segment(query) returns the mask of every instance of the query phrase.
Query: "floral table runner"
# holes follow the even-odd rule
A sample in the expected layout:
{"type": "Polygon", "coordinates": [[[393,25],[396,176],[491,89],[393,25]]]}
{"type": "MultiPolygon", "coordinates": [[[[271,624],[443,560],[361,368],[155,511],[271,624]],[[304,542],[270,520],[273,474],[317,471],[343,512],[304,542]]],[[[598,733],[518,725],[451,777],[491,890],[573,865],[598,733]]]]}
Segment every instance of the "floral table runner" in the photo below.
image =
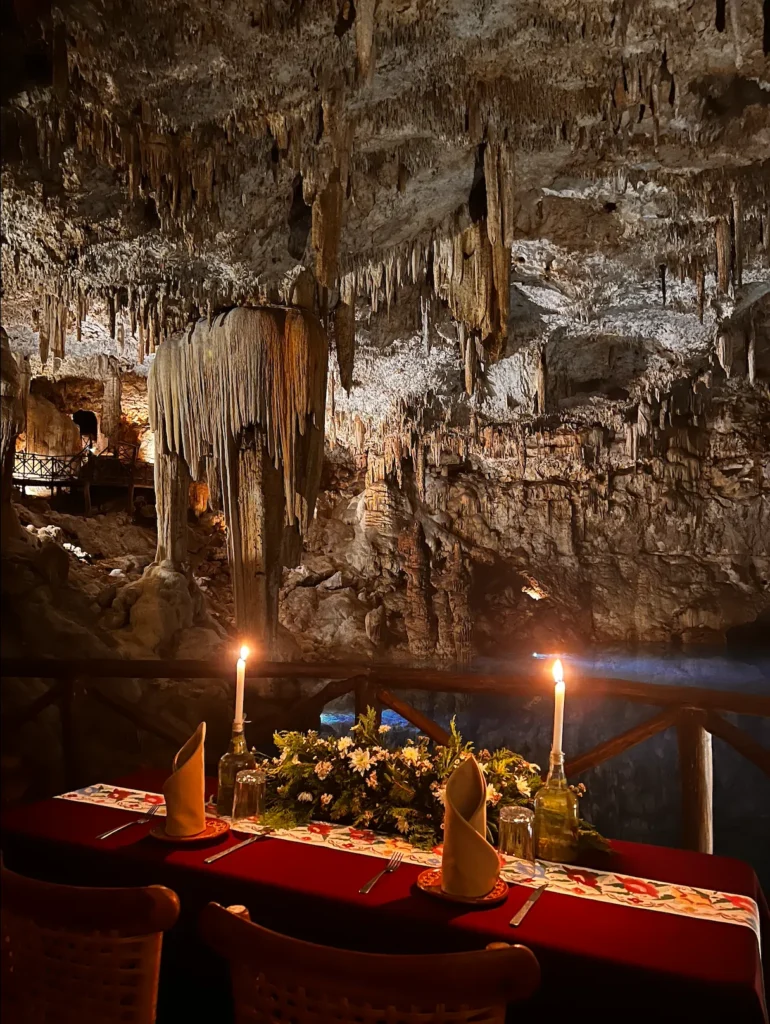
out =
{"type": "MultiPolygon", "coordinates": [[[[741,925],[751,928],[760,942],[759,912],[756,902],[750,897],[620,875],[610,872],[538,860],[534,864],[506,856],[500,874],[509,882],[532,887],[548,882],[549,891],[570,896],[631,907],[741,925]]],[[[272,836],[283,840],[324,846],[359,854],[388,858],[397,850],[402,851],[406,862],[421,866],[435,868],[441,865],[441,846],[426,850],[418,849],[399,836],[387,836],[364,829],[319,822],[307,826],[276,830],[272,836]]],[[[61,795],[60,799],[112,807],[141,814],[156,806],[158,815],[165,815],[163,795],[98,784],[90,786],[61,795]]],[[[239,832],[258,832],[262,826],[241,821],[239,832]]]]}

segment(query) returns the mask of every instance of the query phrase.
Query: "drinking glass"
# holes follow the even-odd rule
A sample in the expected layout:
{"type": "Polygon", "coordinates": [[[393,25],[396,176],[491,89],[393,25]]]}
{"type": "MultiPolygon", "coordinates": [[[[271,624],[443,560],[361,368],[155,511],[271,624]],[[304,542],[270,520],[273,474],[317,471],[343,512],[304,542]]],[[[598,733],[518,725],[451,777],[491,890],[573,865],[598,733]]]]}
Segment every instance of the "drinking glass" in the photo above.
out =
{"type": "Polygon", "coordinates": [[[266,784],[266,773],[259,769],[246,769],[238,772],[235,779],[233,804],[231,822],[232,829],[237,831],[241,826],[247,823],[258,824],[265,810],[266,784]]]}
{"type": "Polygon", "coordinates": [[[501,808],[499,816],[498,849],[501,854],[516,858],[518,862],[508,865],[515,873],[533,877],[535,872],[534,841],[534,813],[530,808],[514,805],[510,805],[501,808]]]}

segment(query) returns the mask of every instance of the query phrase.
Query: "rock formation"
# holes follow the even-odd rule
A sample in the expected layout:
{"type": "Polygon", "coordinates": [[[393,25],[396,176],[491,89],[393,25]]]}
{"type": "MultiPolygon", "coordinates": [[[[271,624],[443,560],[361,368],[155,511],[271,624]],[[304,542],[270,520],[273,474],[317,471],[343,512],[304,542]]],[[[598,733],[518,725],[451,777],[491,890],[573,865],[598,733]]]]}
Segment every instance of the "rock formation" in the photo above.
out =
{"type": "MultiPolygon", "coordinates": [[[[225,513],[238,630],[269,634],[280,619],[307,654],[360,652],[464,662],[516,642],[722,641],[730,627],[756,620],[768,607],[770,353],[768,4],[605,0],[590,7],[553,0],[535,6],[469,0],[305,3],[151,5],[144,0],[102,11],[77,1],[14,6],[3,100],[3,321],[16,357],[28,361],[33,393],[68,417],[82,407],[98,415],[99,442],[132,440],[157,467],[158,564],[187,574],[187,499],[225,513]],[[325,428],[327,440],[319,514],[313,519],[325,428]],[[142,392],[148,371],[155,445],[142,392]]],[[[211,560],[215,580],[228,572],[211,560]]]]}

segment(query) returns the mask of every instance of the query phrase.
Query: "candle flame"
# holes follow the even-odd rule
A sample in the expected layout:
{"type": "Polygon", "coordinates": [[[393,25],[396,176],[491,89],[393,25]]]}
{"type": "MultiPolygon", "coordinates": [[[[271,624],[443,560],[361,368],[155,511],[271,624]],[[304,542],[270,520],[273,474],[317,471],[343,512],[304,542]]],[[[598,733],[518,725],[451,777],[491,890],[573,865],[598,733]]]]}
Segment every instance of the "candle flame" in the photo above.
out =
{"type": "Polygon", "coordinates": [[[249,654],[249,648],[245,645],[240,648],[240,659],[245,661],[249,654]]]}
{"type": "Polygon", "coordinates": [[[564,684],[564,677],[562,664],[560,659],[556,659],[552,666],[552,671],[554,682],[564,684]]]}

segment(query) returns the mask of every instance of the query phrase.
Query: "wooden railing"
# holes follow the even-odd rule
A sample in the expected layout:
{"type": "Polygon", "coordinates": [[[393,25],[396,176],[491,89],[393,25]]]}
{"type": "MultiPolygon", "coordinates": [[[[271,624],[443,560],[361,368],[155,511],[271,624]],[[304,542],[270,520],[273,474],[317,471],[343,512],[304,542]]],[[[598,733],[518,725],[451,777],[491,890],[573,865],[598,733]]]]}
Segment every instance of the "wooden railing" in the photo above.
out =
{"type": "MultiPolygon", "coordinates": [[[[722,715],[727,714],[770,717],[770,695],[738,693],[722,690],[641,683],[617,679],[578,677],[570,681],[570,700],[600,695],[610,699],[623,699],[659,708],[649,719],[573,758],[566,766],[567,774],[573,778],[674,726],[677,732],[682,800],[682,840],[685,847],[706,852],[713,851],[713,774],[711,738],[717,735],[770,777],[770,751],[722,715]]],[[[253,661],[247,667],[248,679],[319,679],[325,685],[299,700],[287,701],[273,696],[259,699],[259,717],[251,726],[262,740],[277,729],[304,728],[309,720],[317,719],[326,703],[353,692],[357,715],[370,706],[391,708],[440,745],[449,740],[445,729],[392,692],[397,690],[551,696],[551,681],[496,673],[465,673],[399,666],[338,662],[322,664],[253,661]]],[[[86,694],[146,731],[177,747],[189,737],[145,713],[139,705],[126,701],[109,686],[109,679],[198,679],[233,678],[233,663],[197,661],[3,659],[0,664],[2,678],[50,678],[54,684],[25,708],[3,715],[3,733],[14,732],[52,704],[60,705],[66,784],[79,782],[78,750],[73,738],[73,701],[86,694]]]]}
{"type": "Polygon", "coordinates": [[[94,454],[87,445],[77,454],[68,456],[46,455],[24,451],[15,452],[13,476],[14,480],[23,486],[34,485],[53,487],[62,486],[82,486],[86,493],[86,507],[90,512],[90,485],[127,487],[129,491],[129,508],[132,504],[133,489],[154,487],[154,466],[138,458],[139,446],[129,442],[117,442],[94,454]]]}
{"type": "Polygon", "coordinates": [[[42,454],[24,451],[16,451],[14,459],[13,476],[15,480],[27,484],[47,486],[59,484],[66,485],[78,481],[90,451],[87,446],[78,454],[61,456],[42,454]]]}

